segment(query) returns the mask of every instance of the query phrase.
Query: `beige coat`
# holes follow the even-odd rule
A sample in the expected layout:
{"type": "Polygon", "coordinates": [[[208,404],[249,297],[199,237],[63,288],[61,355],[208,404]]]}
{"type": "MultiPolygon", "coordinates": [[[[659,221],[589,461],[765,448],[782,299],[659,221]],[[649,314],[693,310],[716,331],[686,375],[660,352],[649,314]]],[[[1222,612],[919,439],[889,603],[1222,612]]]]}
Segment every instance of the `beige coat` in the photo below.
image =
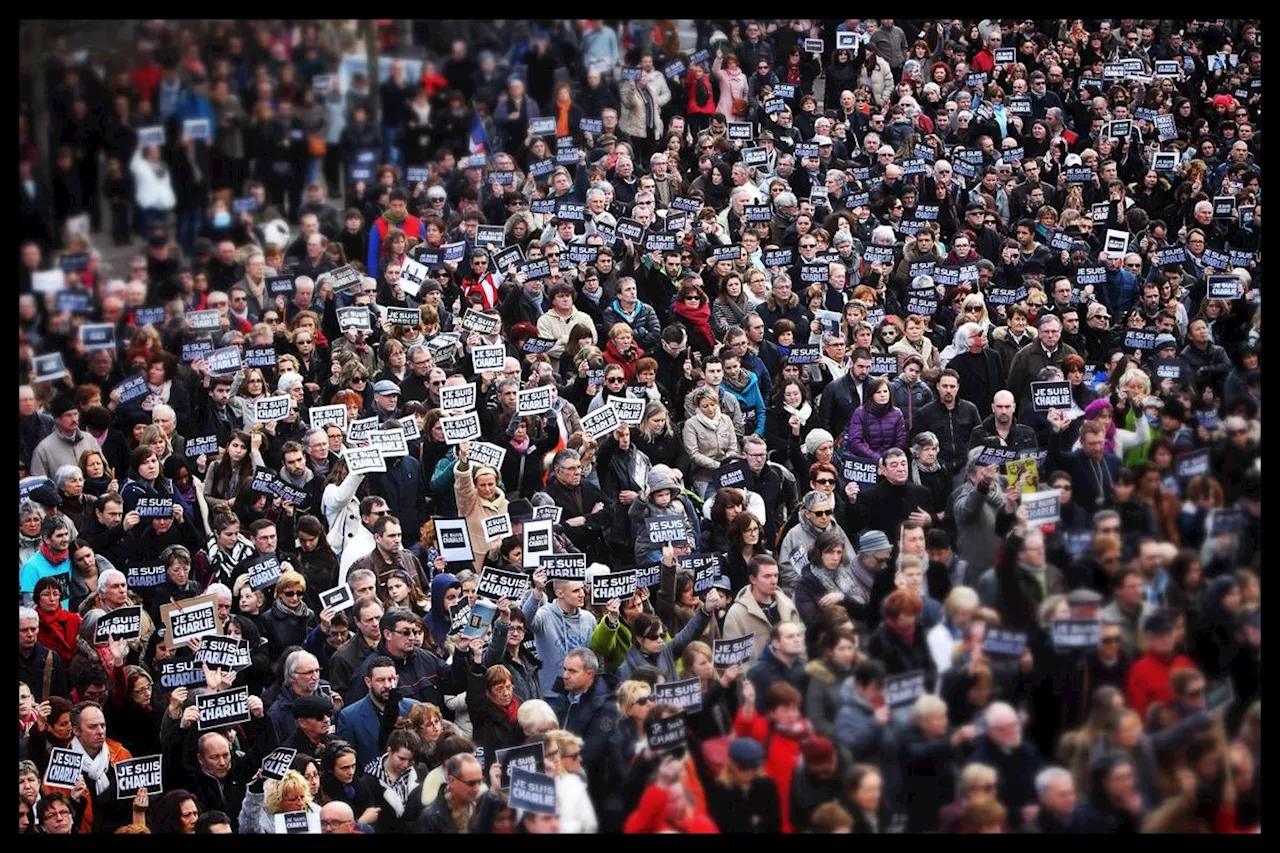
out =
{"type": "Polygon", "coordinates": [[[508,500],[500,489],[495,500],[489,501],[481,499],[477,492],[473,477],[473,470],[469,464],[464,467],[460,461],[454,464],[454,488],[459,517],[466,518],[474,556],[474,567],[477,572],[481,570],[485,557],[489,551],[490,546],[486,539],[484,528],[484,519],[503,515],[508,512],[508,500]]]}
{"type": "MultiPolygon", "coordinates": [[[[662,109],[671,99],[672,95],[665,78],[660,71],[655,70],[643,76],[641,81],[622,83],[620,88],[621,106],[619,117],[619,125],[623,131],[632,137],[641,139],[648,138],[655,140],[662,139],[664,126],[660,113],[662,109]],[[650,135],[646,134],[644,101],[636,87],[644,85],[649,91],[654,103],[654,132],[650,135]]],[[[637,167],[644,167],[648,164],[636,162],[637,167]]]]}
{"type": "Polygon", "coordinates": [[[538,319],[537,326],[539,336],[556,340],[555,346],[547,353],[557,367],[566,347],[570,331],[577,325],[581,325],[590,330],[593,344],[597,344],[597,333],[595,324],[589,315],[579,310],[575,309],[566,320],[554,311],[547,311],[538,319]]]}
{"type": "MultiPolygon", "coordinates": [[[[724,638],[731,639],[750,634],[755,635],[754,656],[757,657],[768,643],[771,629],[771,624],[751,592],[751,588],[749,584],[741,589],[727,611],[722,632],[724,638]]],[[[792,622],[803,625],[794,602],[779,588],[775,593],[781,621],[792,622]]]]}
{"type": "Polygon", "coordinates": [[[690,460],[692,480],[710,482],[715,471],[729,455],[738,453],[740,449],[738,439],[731,417],[721,411],[716,420],[716,429],[710,429],[697,417],[691,417],[684,423],[682,436],[684,449],[690,460]]]}

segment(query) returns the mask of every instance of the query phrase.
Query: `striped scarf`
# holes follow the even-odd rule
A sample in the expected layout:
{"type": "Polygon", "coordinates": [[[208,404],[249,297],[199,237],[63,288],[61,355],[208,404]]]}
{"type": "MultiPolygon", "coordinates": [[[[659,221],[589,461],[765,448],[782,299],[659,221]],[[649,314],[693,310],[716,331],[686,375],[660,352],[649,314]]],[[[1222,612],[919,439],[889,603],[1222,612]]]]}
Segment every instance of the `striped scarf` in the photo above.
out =
{"type": "Polygon", "coordinates": [[[394,811],[398,817],[403,815],[404,808],[408,795],[418,785],[418,777],[415,768],[411,767],[393,782],[385,769],[384,756],[379,756],[367,764],[364,769],[367,774],[375,778],[384,790],[384,798],[394,811]]]}

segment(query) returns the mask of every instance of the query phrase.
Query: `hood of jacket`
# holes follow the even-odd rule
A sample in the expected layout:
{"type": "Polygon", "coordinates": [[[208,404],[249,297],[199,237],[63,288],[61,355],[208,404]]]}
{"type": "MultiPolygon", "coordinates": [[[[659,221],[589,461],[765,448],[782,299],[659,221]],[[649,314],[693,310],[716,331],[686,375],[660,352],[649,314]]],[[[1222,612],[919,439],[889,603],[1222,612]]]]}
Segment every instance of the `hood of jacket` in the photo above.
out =
{"type": "Polygon", "coordinates": [[[445,595],[450,588],[461,585],[456,576],[450,573],[442,573],[433,578],[430,585],[431,610],[427,617],[433,637],[437,637],[437,642],[442,642],[447,635],[450,624],[450,617],[447,609],[444,604],[445,595]]]}

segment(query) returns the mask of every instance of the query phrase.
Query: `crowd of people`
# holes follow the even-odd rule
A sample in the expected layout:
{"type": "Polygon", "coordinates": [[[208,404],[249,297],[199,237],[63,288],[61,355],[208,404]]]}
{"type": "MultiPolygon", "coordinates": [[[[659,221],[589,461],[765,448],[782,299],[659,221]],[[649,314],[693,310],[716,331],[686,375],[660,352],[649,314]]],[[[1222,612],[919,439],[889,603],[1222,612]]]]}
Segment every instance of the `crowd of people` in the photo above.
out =
{"type": "Polygon", "coordinates": [[[674,20],[378,21],[385,62],[375,71],[343,57],[364,50],[354,21],[137,22],[128,47],[100,57],[60,35],[43,57],[44,89],[20,74],[19,483],[19,833],[1232,833],[1260,831],[1261,28],[1257,20],[698,20],[691,50],[674,20]],[[95,242],[135,251],[126,269],[110,267],[95,242]]]}

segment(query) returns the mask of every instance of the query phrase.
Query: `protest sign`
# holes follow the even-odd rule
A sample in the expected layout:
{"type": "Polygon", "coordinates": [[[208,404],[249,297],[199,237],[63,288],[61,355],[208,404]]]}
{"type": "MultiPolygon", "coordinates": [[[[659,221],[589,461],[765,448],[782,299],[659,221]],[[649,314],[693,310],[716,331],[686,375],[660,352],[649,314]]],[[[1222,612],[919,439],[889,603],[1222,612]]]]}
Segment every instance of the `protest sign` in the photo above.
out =
{"type": "Polygon", "coordinates": [[[163,563],[131,565],[126,569],[126,581],[129,589],[137,589],[148,588],[160,585],[167,580],[166,567],[163,563]]]}
{"type": "Polygon", "coordinates": [[[507,450],[487,442],[471,442],[468,454],[470,463],[477,466],[489,466],[500,470],[507,450]]]}
{"type": "Polygon", "coordinates": [[[720,555],[712,554],[692,554],[679,557],[678,562],[679,568],[691,571],[695,577],[693,590],[695,594],[699,595],[711,589],[714,581],[720,570],[721,560],[720,555]]]}
{"type": "Polygon", "coordinates": [[[459,417],[441,418],[439,422],[444,433],[446,443],[450,445],[457,445],[464,441],[470,441],[480,437],[481,431],[479,416],[477,412],[473,411],[459,417]]]}
{"type": "Polygon", "coordinates": [[[379,450],[384,459],[408,456],[407,438],[403,429],[372,430],[368,435],[371,446],[379,450]]]}
{"type": "Polygon", "coordinates": [[[160,610],[161,620],[166,629],[164,641],[169,650],[175,650],[184,646],[192,639],[199,639],[207,635],[220,633],[220,626],[216,612],[216,595],[202,595],[161,605],[160,610]]]}
{"type": "Polygon", "coordinates": [[[925,673],[921,670],[914,670],[899,675],[887,676],[884,681],[885,703],[895,710],[912,705],[925,691],[925,673]]]}
{"type": "Polygon", "coordinates": [[[142,607],[137,605],[121,607],[103,614],[95,627],[94,636],[94,644],[104,644],[111,640],[127,640],[139,637],[141,632],[142,607]]]}
{"type": "Polygon", "coordinates": [[[1033,407],[1036,412],[1046,412],[1052,409],[1070,409],[1075,405],[1069,381],[1062,381],[1033,381],[1031,384],[1033,407]]]}
{"type": "Polygon", "coordinates": [[[602,605],[615,598],[622,600],[630,599],[636,592],[636,573],[632,570],[594,575],[591,580],[591,604],[596,605],[602,605]]]}
{"type": "Polygon", "coordinates": [[[682,515],[676,516],[659,516],[649,517],[645,519],[646,534],[649,542],[657,548],[669,542],[686,542],[688,534],[686,518],[682,515]]]}
{"type": "Polygon", "coordinates": [[[268,423],[280,420],[286,417],[291,413],[293,399],[288,395],[260,398],[253,401],[253,416],[255,421],[259,423],[268,423]]]}
{"type": "Polygon", "coordinates": [[[731,666],[749,664],[754,658],[754,635],[749,634],[729,639],[713,639],[713,664],[716,669],[723,669],[731,666]]]}
{"type": "Polygon", "coordinates": [[[175,658],[167,660],[157,661],[158,673],[160,686],[167,691],[171,691],[179,687],[188,687],[203,686],[205,682],[202,668],[191,659],[185,660],[175,658]]]}
{"type": "Polygon", "coordinates": [[[551,553],[553,546],[552,521],[529,521],[523,523],[523,568],[533,568],[539,566],[539,559],[541,555],[551,553]]]}
{"type": "Polygon", "coordinates": [[[528,744],[495,750],[493,759],[502,767],[503,785],[507,784],[512,769],[522,770],[528,772],[541,773],[545,770],[543,744],[540,740],[528,744]]]}
{"type": "Polygon", "coordinates": [[[645,724],[645,728],[647,743],[651,750],[658,753],[667,753],[679,751],[685,748],[687,735],[687,724],[684,712],[674,716],[647,720],[645,724]]]}
{"type": "Polygon", "coordinates": [[[321,830],[319,818],[319,810],[314,808],[310,811],[296,811],[276,813],[273,819],[276,834],[319,834],[321,830]]]}
{"type": "Polygon", "coordinates": [[[617,411],[613,406],[603,406],[582,417],[580,422],[582,430],[593,438],[598,439],[616,430],[620,423],[617,411]]]}
{"type": "Polygon", "coordinates": [[[509,513],[483,518],[483,526],[486,540],[486,544],[498,541],[512,533],[512,527],[509,513]]]}
{"type": "Polygon", "coordinates": [[[1210,449],[1206,448],[1189,452],[1177,458],[1175,465],[1176,474],[1178,478],[1185,481],[1197,476],[1202,476],[1208,474],[1211,468],[1210,449]]]}
{"type": "Polygon", "coordinates": [[[55,747],[50,752],[49,759],[44,778],[44,785],[52,787],[72,790],[76,788],[81,774],[84,755],[71,749],[55,747]]]}
{"type": "Polygon", "coordinates": [[[448,562],[462,561],[471,562],[475,559],[466,518],[449,519],[437,518],[435,524],[437,539],[442,557],[448,562]]]}
{"type": "Polygon", "coordinates": [[[545,505],[534,508],[533,521],[550,521],[553,525],[559,523],[563,511],[561,507],[550,505],[545,505]]]}
{"type": "MultiPolygon", "coordinates": [[[[472,350],[472,362],[475,372],[488,371],[501,371],[505,365],[506,349],[502,344],[488,345],[477,347],[472,350]]],[[[476,316],[473,311],[467,316],[476,316]]]]}
{"type": "Polygon", "coordinates": [[[1058,650],[1075,649],[1092,649],[1097,647],[1100,636],[1101,624],[1099,619],[1054,619],[1051,624],[1052,639],[1054,648],[1058,650]]]}
{"type": "Polygon", "coordinates": [[[248,706],[249,688],[245,686],[222,691],[197,695],[196,700],[198,712],[198,720],[197,727],[200,732],[223,729],[249,722],[251,716],[248,706]]]}
{"type": "Polygon", "coordinates": [[[329,425],[336,425],[345,433],[348,425],[347,416],[347,409],[345,405],[339,404],[338,405],[316,406],[308,409],[308,421],[313,428],[323,428],[329,425]]]}
{"type": "Polygon", "coordinates": [[[237,373],[241,368],[241,353],[239,347],[233,345],[217,349],[209,353],[205,358],[206,366],[211,375],[219,376],[237,373]]]}
{"type": "Polygon", "coordinates": [[[260,766],[264,777],[277,780],[283,779],[285,773],[289,770],[294,759],[297,754],[297,750],[289,747],[279,747],[274,750],[263,759],[260,766]]]}
{"type": "Polygon", "coordinates": [[[348,465],[349,472],[353,474],[382,473],[386,472],[386,464],[381,452],[377,448],[369,447],[351,447],[344,450],[344,457],[348,465]]]}
{"type": "Polygon", "coordinates": [[[637,589],[642,588],[650,588],[661,585],[662,579],[662,566],[661,562],[651,562],[636,567],[636,581],[637,589]]]}
{"type": "Polygon", "coordinates": [[[581,553],[551,554],[542,552],[535,566],[545,571],[548,580],[563,580],[584,581],[587,563],[586,555],[581,553]]]}
{"type": "Polygon", "coordinates": [[[653,699],[655,703],[672,705],[688,713],[696,713],[702,709],[702,692],[700,679],[696,677],[675,681],[670,681],[657,684],[652,688],[653,699]]]}
{"type": "Polygon", "coordinates": [[[145,788],[149,796],[154,796],[163,792],[162,766],[163,762],[162,755],[138,757],[116,762],[112,766],[116,778],[117,800],[132,800],[138,791],[145,788]]]}
{"type": "Polygon", "coordinates": [[[250,666],[250,651],[248,641],[244,639],[213,635],[208,635],[200,639],[200,646],[195,655],[195,663],[207,665],[212,669],[239,671],[250,666]]]}
{"type": "Polygon", "coordinates": [[[1045,491],[1021,495],[1022,506],[1028,510],[1028,523],[1035,524],[1056,523],[1059,518],[1059,492],[1056,488],[1045,491]]]}
{"type": "Polygon", "coordinates": [[[281,564],[276,554],[270,553],[259,555],[248,564],[248,570],[250,577],[250,586],[257,592],[274,586],[283,573],[281,564]]]}
{"type": "Polygon", "coordinates": [[[622,398],[614,397],[609,404],[616,410],[618,419],[621,424],[636,425],[642,421],[644,412],[647,404],[647,399],[629,398],[622,398]]]}
{"type": "Polygon", "coordinates": [[[983,651],[989,656],[998,657],[1019,658],[1027,648],[1027,632],[1015,631],[1006,629],[987,627],[984,634],[983,651]]]}
{"type": "Polygon", "coordinates": [[[159,496],[157,497],[139,497],[134,509],[140,518],[167,518],[173,515],[174,500],[173,496],[159,496]]]}
{"type": "Polygon", "coordinates": [[[354,595],[350,587],[344,583],[331,589],[321,592],[319,597],[322,608],[338,612],[350,608],[354,603],[354,595]]]}
{"type": "Polygon", "coordinates": [[[842,459],[842,475],[845,482],[852,482],[864,485],[875,485],[878,479],[878,461],[854,456],[847,456],[842,459]]]}
{"type": "Polygon", "coordinates": [[[550,386],[539,386],[539,387],[520,389],[517,395],[517,416],[523,416],[541,414],[550,410],[554,400],[554,389],[550,386]]]}
{"type": "Polygon", "coordinates": [[[513,601],[519,601],[523,596],[529,584],[528,576],[523,573],[509,572],[486,566],[480,576],[476,589],[477,596],[490,599],[495,602],[503,598],[507,598],[513,601]]]}
{"type": "Polygon", "coordinates": [[[66,371],[61,352],[55,352],[44,355],[38,355],[33,358],[33,366],[35,375],[33,379],[34,383],[48,382],[62,379],[66,371]]]}
{"type": "Polygon", "coordinates": [[[556,783],[552,777],[540,772],[531,772],[515,765],[508,769],[504,764],[504,772],[509,773],[510,779],[507,785],[507,803],[511,808],[542,815],[555,815],[557,811],[556,783]]]}

